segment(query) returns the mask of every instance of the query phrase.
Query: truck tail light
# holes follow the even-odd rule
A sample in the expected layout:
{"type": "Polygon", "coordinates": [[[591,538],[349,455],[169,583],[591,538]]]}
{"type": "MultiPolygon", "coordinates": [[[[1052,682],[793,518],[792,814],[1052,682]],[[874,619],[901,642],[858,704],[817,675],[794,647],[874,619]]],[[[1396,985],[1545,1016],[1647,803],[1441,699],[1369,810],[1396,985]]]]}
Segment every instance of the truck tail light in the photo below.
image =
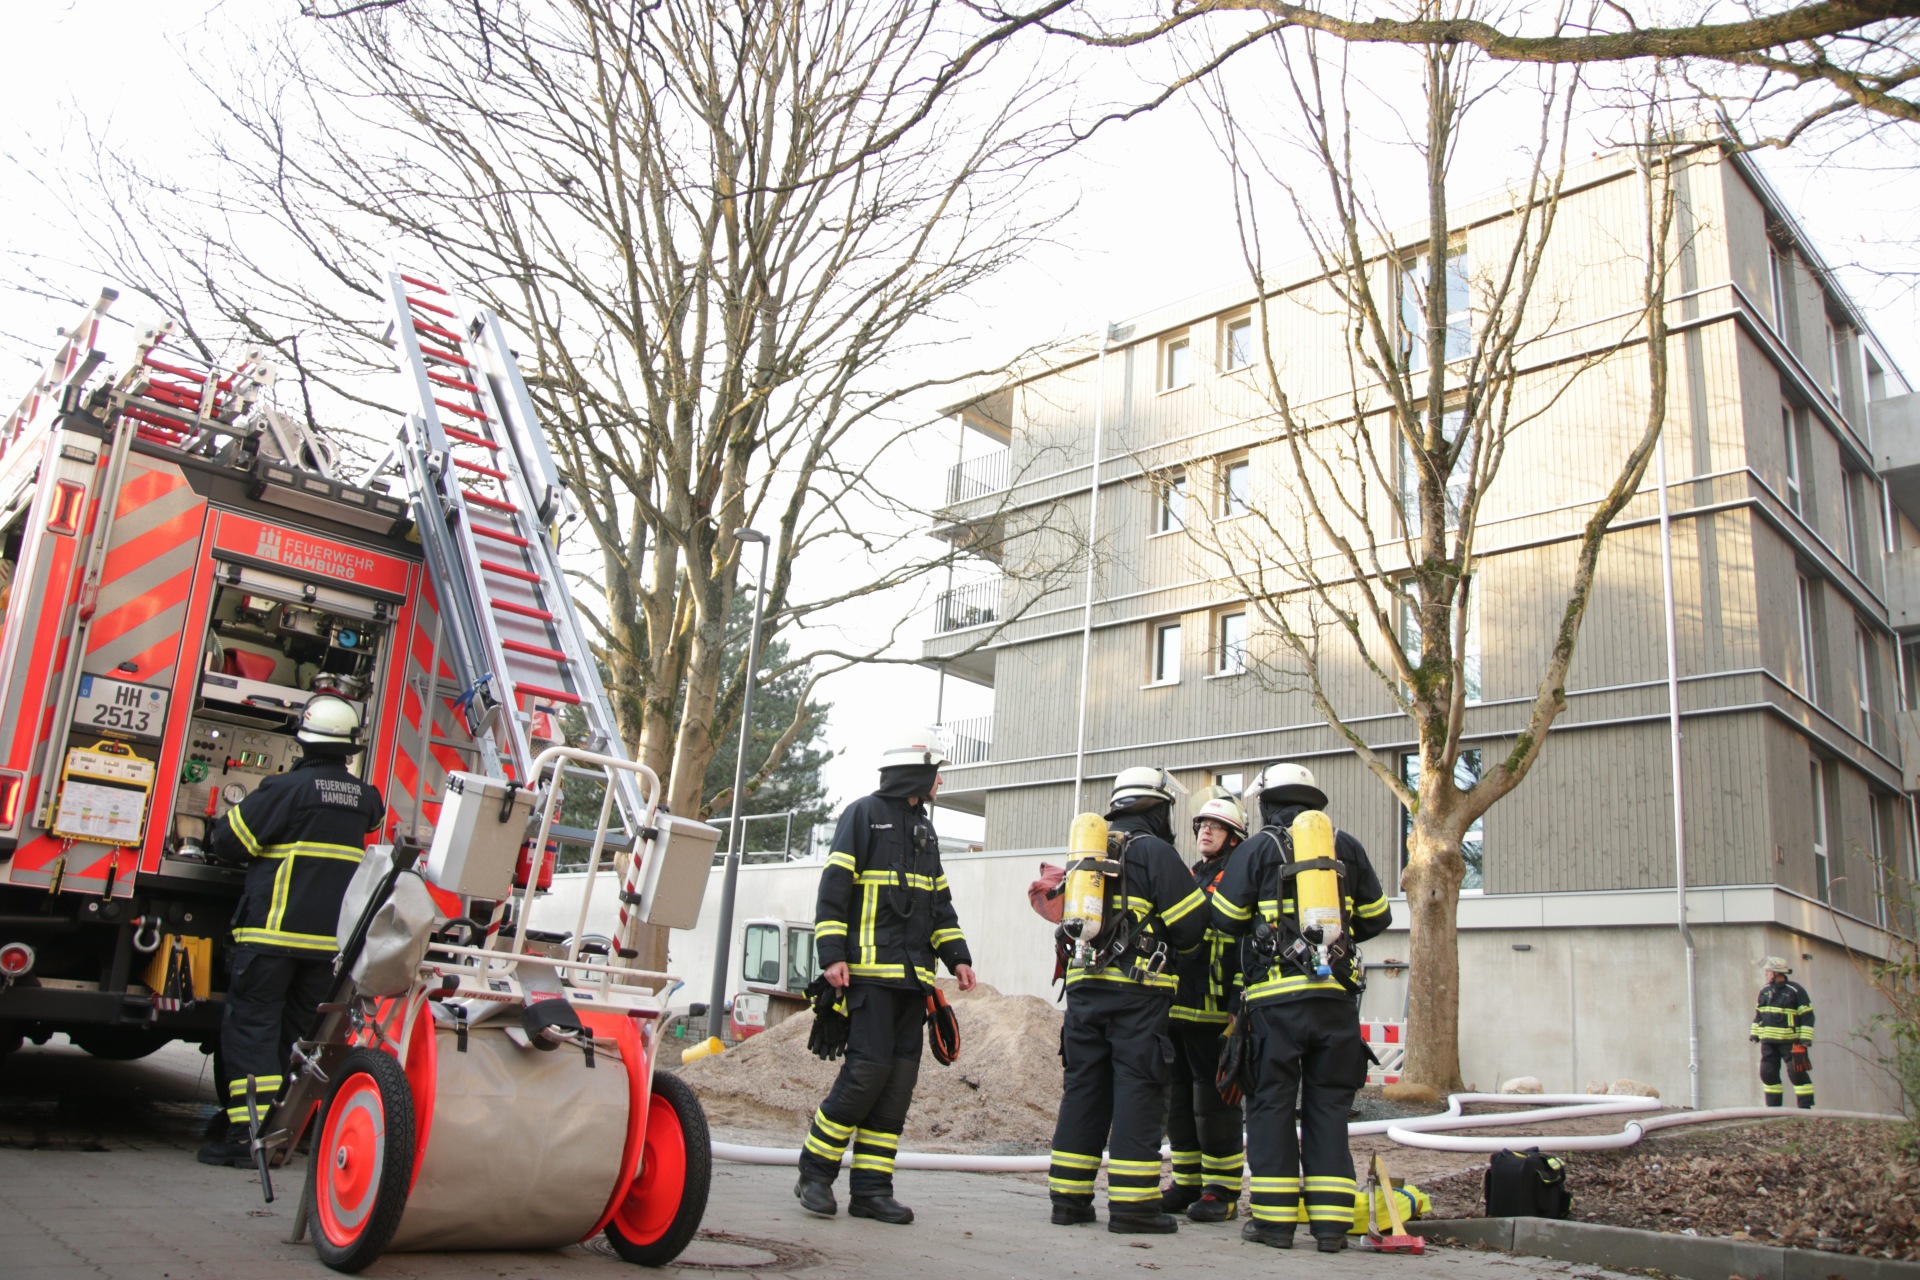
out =
{"type": "Polygon", "coordinates": [[[35,962],[35,953],[32,947],[24,943],[12,942],[0,947],[0,974],[9,979],[16,979],[24,976],[30,972],[35,962]]]}
{"type": "Polygon", "coordinates": [[[10,831],[18,824],[25,788],[25,775],[0,770],[0,831],[10,831]]]}

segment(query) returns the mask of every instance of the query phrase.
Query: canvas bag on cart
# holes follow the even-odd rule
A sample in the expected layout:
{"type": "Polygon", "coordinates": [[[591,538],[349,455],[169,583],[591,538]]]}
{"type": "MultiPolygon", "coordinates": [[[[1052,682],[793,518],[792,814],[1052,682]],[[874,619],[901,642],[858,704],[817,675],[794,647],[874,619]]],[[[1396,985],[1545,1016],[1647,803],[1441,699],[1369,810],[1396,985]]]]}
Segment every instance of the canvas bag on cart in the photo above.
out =
{"type": "MultiPolygon", "coordinates": [[[[368,929],[361,952],[352,966],[351,975],[360,995],[371,997],[397,996],[408,990],[426,953],[430,932],[439,914],[422,876],[410,870],[396,877],[390,897],[378,907],[368,929]]],[[[368,850],[346,889],[336,928],[336,943],[344,949],[367,905],[392,868],[392,847],[381,845],[368,850]]]]}

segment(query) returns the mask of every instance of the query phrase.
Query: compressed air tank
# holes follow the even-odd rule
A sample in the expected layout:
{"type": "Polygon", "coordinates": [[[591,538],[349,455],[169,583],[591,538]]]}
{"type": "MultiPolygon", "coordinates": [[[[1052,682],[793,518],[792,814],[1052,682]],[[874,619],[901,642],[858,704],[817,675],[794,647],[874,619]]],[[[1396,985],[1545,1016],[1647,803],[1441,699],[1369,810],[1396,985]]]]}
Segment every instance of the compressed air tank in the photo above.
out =
{"type": "Polygon", "coordinates": [[[1100,865],[1107,858],[1109,829],[1107,821],[1097,813],[1082,813],[1075,818],[1070,829],[1067,872],[1064,884],[1062,920],[1070,936],[1088,943],[1099,934],[1104,923],[1105,877],[1100,865]]]}
{"type": "MultiPolygon", "coordinates": [[[[1334,942],[1344,932],[1340,881],[1336,870],[1329,868],[1300,871],[1295,878],[1296,921],[1304,934],[1318,928],[1322,945],[1334,942]]],[[[1333,861],[1336,857],[1334,829],[1326,813],[1314,809],[1298,813],[1290,825],[1294,861],[1298,864],[1321,860],[1333,861]]]]}

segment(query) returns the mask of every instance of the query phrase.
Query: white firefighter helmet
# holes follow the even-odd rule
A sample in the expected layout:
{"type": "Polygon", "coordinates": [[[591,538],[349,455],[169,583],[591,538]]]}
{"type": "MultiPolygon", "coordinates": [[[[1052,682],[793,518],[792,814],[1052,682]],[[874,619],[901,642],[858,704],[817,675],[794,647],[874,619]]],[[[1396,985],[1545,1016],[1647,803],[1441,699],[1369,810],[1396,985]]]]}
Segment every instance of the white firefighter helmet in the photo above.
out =
{"type": "Polygon", "coordinates": [[[1769,956],[1764,959],[1762,966],[1764,972],[1779,973],[1783,975],[1791,975],[1792,971],[1787,960],[1779,956],[1769,956]]]}
{"type": "Polygon", "coordinates": [[[941,766],[947,764],[949,759],[941,736],[930,727],[904,733],[881,752],[877,767],[883,769],[899,766],[941,766]]]}
{"type": "Polygon", "coordinates": [[[322,694],[310,698],[301,713],[295,736],[302,743],[352,745],[357,742],[360,728],[359,717],[352,704],[340,697],[322,694]]]}
{"type": "Polygon", "coordinates": [[[1231,797],[1217,796],[1204,802],[1196,812],[1193,821],[1193,828],[1197,834],[1203,821],[1211,820],[1223,824],[1238,838],[1244,839],[1247,833],[1245,813],[1239,802],[1231,797]]]}
{"type": "Polygon", "coordinates": [[[1186,795],[1186,790],[1163,766],[1138,766],[1119,771],[1110,796],[1109,810],[1145,806],[1155,803],[1173,803],[1177,795],[1186,795]]]}
{"type": "Polygon", "coordinates": [[[1278,800],[1292,800],[1307,804],[1314,809],[1324,809],[1327,803],[1327,796],[1317,783],[1312,773],[1303,765],[1282,762],[1269,765],[1258,774],[1246,793],[1249,798],[1255,800],[1270,796],[1278,800]]]}

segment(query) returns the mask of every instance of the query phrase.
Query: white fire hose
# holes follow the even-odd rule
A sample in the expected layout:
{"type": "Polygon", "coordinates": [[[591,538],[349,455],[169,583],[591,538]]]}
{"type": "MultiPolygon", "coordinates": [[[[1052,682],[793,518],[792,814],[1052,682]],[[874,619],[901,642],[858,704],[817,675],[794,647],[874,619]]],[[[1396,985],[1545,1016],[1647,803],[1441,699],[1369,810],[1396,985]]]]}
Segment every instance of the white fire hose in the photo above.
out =
{"type": "MultiPolygon", "coordinates": [[[[1545,1123],[1605,1115],[1658,1111],[1662,1103],[1652,1097],[1563,1094],[1512,1095],[1460,1092],[1449,1096],[1447,1110],[1430,1116],[1350,1123],[1350,1136],[1384,1135],[1394,1142],[1413,1147],[1460,1152],[1491,1152],[1532,1145],[1558,1151],[1619,1149],[1636,1144],[1648,1131],[1685,1125],[1745,1119],[1822,1118],[1826,1119],[1904,1121],[1906,1116],[1867,1112],[1750,1107],[1679,1113],[1628,1122],[1620,1133],[1591,1135],[1451,1136],[1456,1131],[1545,1123]],[[1537,1110],[1470,1116],[1461,1114],[1464,1105],[1489,1104],[1532,1107],[1537,1110]]],[[[1039,1173],[1049,1171],[1049,1155],[977,1155],[901,1152],[896,1159],[897,1169],[990,1173],[1039,1173]]],[[[801,1150],[713,1142],[713,1157],[737,1163],[796,1166],[801,1150]]]]}

